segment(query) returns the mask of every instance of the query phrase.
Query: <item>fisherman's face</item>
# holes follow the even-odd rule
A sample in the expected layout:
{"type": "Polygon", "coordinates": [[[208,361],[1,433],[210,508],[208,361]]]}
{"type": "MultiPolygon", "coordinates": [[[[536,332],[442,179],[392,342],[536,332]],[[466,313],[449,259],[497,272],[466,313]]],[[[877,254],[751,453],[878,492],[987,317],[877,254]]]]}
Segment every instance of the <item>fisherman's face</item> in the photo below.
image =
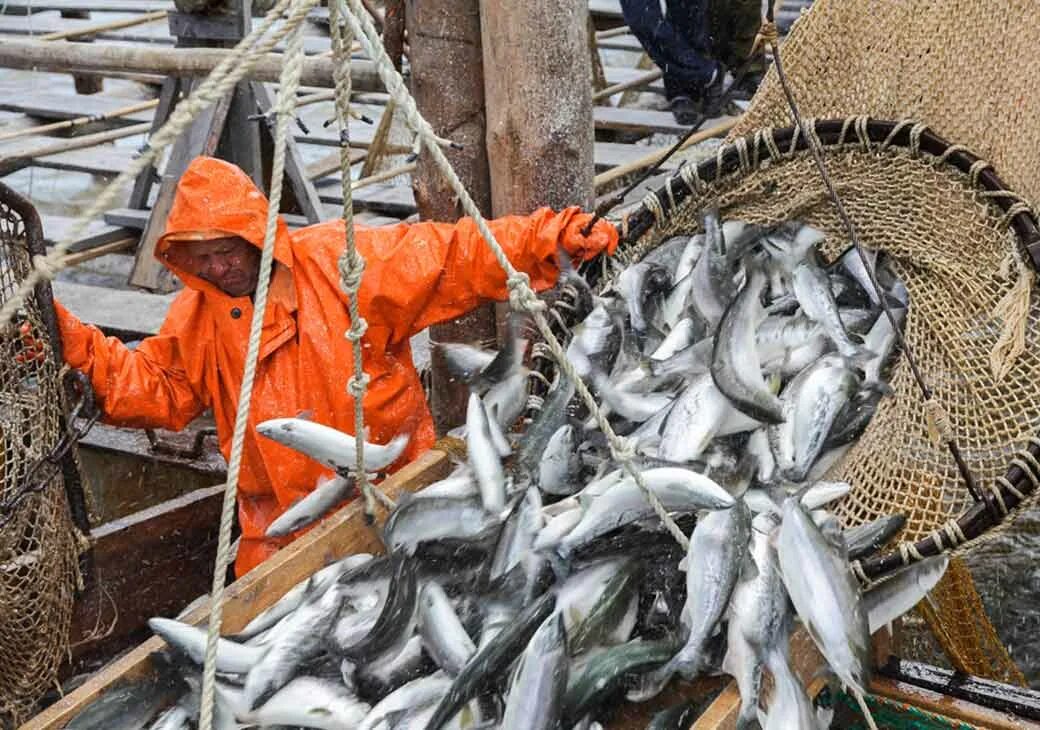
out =
{"type": "Polygon", "coordinates": [[[250,295],[255,291],[258,280],[261,252],[254,246],[238,236],[200,241],[179,243],[169,249],[169,259],[188,272],[216,286],[231,297],[240,297],[250,295]]]}

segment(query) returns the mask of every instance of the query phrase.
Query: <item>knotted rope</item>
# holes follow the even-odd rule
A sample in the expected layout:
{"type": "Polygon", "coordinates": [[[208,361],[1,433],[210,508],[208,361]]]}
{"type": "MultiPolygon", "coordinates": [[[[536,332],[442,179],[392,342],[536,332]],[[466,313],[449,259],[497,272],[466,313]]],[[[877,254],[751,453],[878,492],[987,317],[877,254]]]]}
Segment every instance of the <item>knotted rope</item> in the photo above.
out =
{"type": "MultiPolygon", "coordinates": [[[[270,282],[281,198],[288,128],[294,116],[296,90],[299,86],[304,57],[302,29],[298,22],[289,38],[285,54],[286,60],[280,76],[280,86],[275,108],[274,146],[266,226],[257,288],[254,297],[254,306],[242,383],[240,390],[228,468],[228,478],[223,501],[216,562],[211,593],[210,614],[203,677],[199,729],[211,730],[215,682],[217,642],[221,629],[224,586],[229,557],[232,517],[234,512],[244,443],[270,282]]],[[[298,8],[309,7],[308,0],[303,0],[298,8]]]]}
{"type": "Polygon", "coordinates": [[[364,497],[366,522],[373,524],[375,517],[375,495],[389,510],[394,508],[394,502],[380,490],[373,488],[366,473],[364,455],[364,424],[363,401],[369,379],[363,368],[363,351],[361,341],[368,326],[359,309],[359,292],[365,267],[365,259],[357,252],[352,207],[352,183],[349,144],[349,103],[352,87],[350,60],[351,34],[344,34],[338,19],[339,7],[334,2],[330,9],[330,24],[332,48],[335,64],[333,69],[336,116],[340,132],[340,164],[346,246],[338,261],[342,289],[347,296],[351,325],[345,336],[352,345],[353,371],[347,387],[353,399],[356,442],[356,476],[358,485],[364,497]]]}

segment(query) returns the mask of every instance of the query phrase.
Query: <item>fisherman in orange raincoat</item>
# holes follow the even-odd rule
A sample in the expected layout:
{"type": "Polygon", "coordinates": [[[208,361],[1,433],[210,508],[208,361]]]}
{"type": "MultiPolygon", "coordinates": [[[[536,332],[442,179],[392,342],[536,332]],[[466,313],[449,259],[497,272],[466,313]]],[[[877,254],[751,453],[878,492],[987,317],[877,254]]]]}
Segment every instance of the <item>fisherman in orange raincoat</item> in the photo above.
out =
{"type": "MultiPolygon", "coordinates": [[[[56,302],[66,362],[89,376],[107,424],[180,430],[207,408],[213,408],[222,454],[228,459],[241,383],[269,202],[244,172],[230,163],[201,156],[192,162],[180,181],[165,232],[156,245],[156,256],[187,285],[172,304],[158,335],[142,340],[135,350],[83,323],[56,302]]],[[[353,406],[345,385],[353,369],[350,343],[343,335],[351,325],[336,263],[346,243],[342,220],[319,223],[291,233],[279,218],[271,279],[239,484],[239,519],[242,535],[235,566],[241,576],[293,538],[266,539],[266,526],[331,472],[300,453],[258,435],[254,428],[265,420],[310,412],[314,421],[354,434],[353,406]]],[[[413,435],[398,465],[411,461],[434,444],[434,426],[412,358],[409,338],[431,325],[455,318],[484,302],[507,298],[506,277],[470,218],[451,224],[429,222],[357,229],[356,244],[367,263],[359,295],[360,310],[370,325],[362,341],[369,384],[363,406],[370,442],[385,443],[402,431],[413,435]]],[[[515,268],[528,274],[537,291],[553,287],[559,274],[558,245],[580,262],[617,247],[617,233],[610,223],[598,223],[587,237],[580,232],[590,216],[573,207],[558,213],[546,209],[489,223],[515,268]]]]}

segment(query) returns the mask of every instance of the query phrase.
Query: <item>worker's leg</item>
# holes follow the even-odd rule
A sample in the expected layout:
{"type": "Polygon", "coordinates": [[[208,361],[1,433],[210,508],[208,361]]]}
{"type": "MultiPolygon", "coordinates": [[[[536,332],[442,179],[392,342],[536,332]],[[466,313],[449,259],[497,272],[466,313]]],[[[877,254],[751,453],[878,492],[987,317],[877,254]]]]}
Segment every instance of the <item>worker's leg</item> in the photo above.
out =
{"type": "Polygon", "coordinates": [[[668,0],[668,17],[662,13],[660,0],[620,0],[625,20],[646,51],[663,72],[667,97],[672,99],[678,96],[695,94],[712,80],[717,65],[705,55],[703,45],[698,49],[698,34],[704,34],[704,0],[668,0]]]}

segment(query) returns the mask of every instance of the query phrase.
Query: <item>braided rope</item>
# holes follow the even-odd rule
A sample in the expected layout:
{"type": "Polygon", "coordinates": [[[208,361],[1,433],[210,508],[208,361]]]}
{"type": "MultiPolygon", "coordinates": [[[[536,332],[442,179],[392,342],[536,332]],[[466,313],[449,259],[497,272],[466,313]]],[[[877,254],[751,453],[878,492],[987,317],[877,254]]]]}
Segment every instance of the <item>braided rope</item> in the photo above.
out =
{"type": "Polygon", "coordinates": [[[177,104],[166,123],[150,138],[143,153],[132,161],[101,193],[79,217],[66,236],[43,257],[36,257],[33,268],[0,309],[0,325],[9,323],[39,282],[51,279],[69,264],[64,259],[73,243],[79,239],[89,224],[112,206],[116,200],[141,172],[151,165],[158,153],[175,141],[202,111],[229,93],[240,80],[246,77],[257,61],[303,22],[318,0],[299,0],[284,24],[263,38],[295,0],[279,0],[255,29],[239,42],[201,84],[185,99],[177,104]]]}
{"type": "Polygon", "coordinates": [[[542,313],[545,307],[531,288],[528,275],[515,269],[445,155],[431,126],[418,111],[415,102],[382,46],[380,37],[360,0],[334,0],[346,4],[343,14],[355,36],[359,38],[373,62],[387,90],[400,106],[408,123],[420,138],[439,170],[456,194],[465,212],[474,222],[502,269],[506,272],[510,303],[513,309],[526,311],[531,314],[536,326],[564,374],[574,383],[575,388],[606,437],[614,459],[620,463],[644,493],[648,502],[662,523],[685,551],[690,543],[633,464],[634,447],[615,433],[587,387],[578,375],[542,313]]]}
{"type": "MultiPolygon", "coordinates": [[[[280,77],[280,87],[275,107],[274,145],[268,210],[258,283],[254,298],[254,307],[228,467],[228,476],[222,510],[216,563],[211,594],[210,615],[204,664],[199,730],[211,730],[215,683],[217,642],[222,621],[223,593],[229,556],[231,525],[236,499],[243,449],[270,282],[282,187],[288,129],[294,114],[296,92],[299,86],[304,57],[302,28],[298,22],[287,43],[285,64],[280,77]]],[[[304,0],[299,7],[308,6],[304,0]]]]}
{"type": "Polygon", "coordinates": [[[374,489],[368,478],[364,457],[364,423],[363,402],[369,379],[363,367],[363,350],[361,341],[369,325],[360,312],[358,295],[365,267],[365,259],[357,252],[352,206],[352,182],[349,143],[349,104],[352,88],[350,61],[351,34],[343,32],[338,19],[338,7],[334,2],[330,8],[330,26],[332,46],[335,63],[333,71],[336,115],[340,132],[340,158],[343,211],[346,245],[337,263],[342,287],[347,296],[351,325],[345,336],[352,344],[353,372],[346,386],[354,402],[354,418],[356,441],[356,479],[364,498],[365,519],[371,525],[375,520],[375,500],[377,493],[383,506],[393,510],[394,502],[381,491],[374,489]]]}

